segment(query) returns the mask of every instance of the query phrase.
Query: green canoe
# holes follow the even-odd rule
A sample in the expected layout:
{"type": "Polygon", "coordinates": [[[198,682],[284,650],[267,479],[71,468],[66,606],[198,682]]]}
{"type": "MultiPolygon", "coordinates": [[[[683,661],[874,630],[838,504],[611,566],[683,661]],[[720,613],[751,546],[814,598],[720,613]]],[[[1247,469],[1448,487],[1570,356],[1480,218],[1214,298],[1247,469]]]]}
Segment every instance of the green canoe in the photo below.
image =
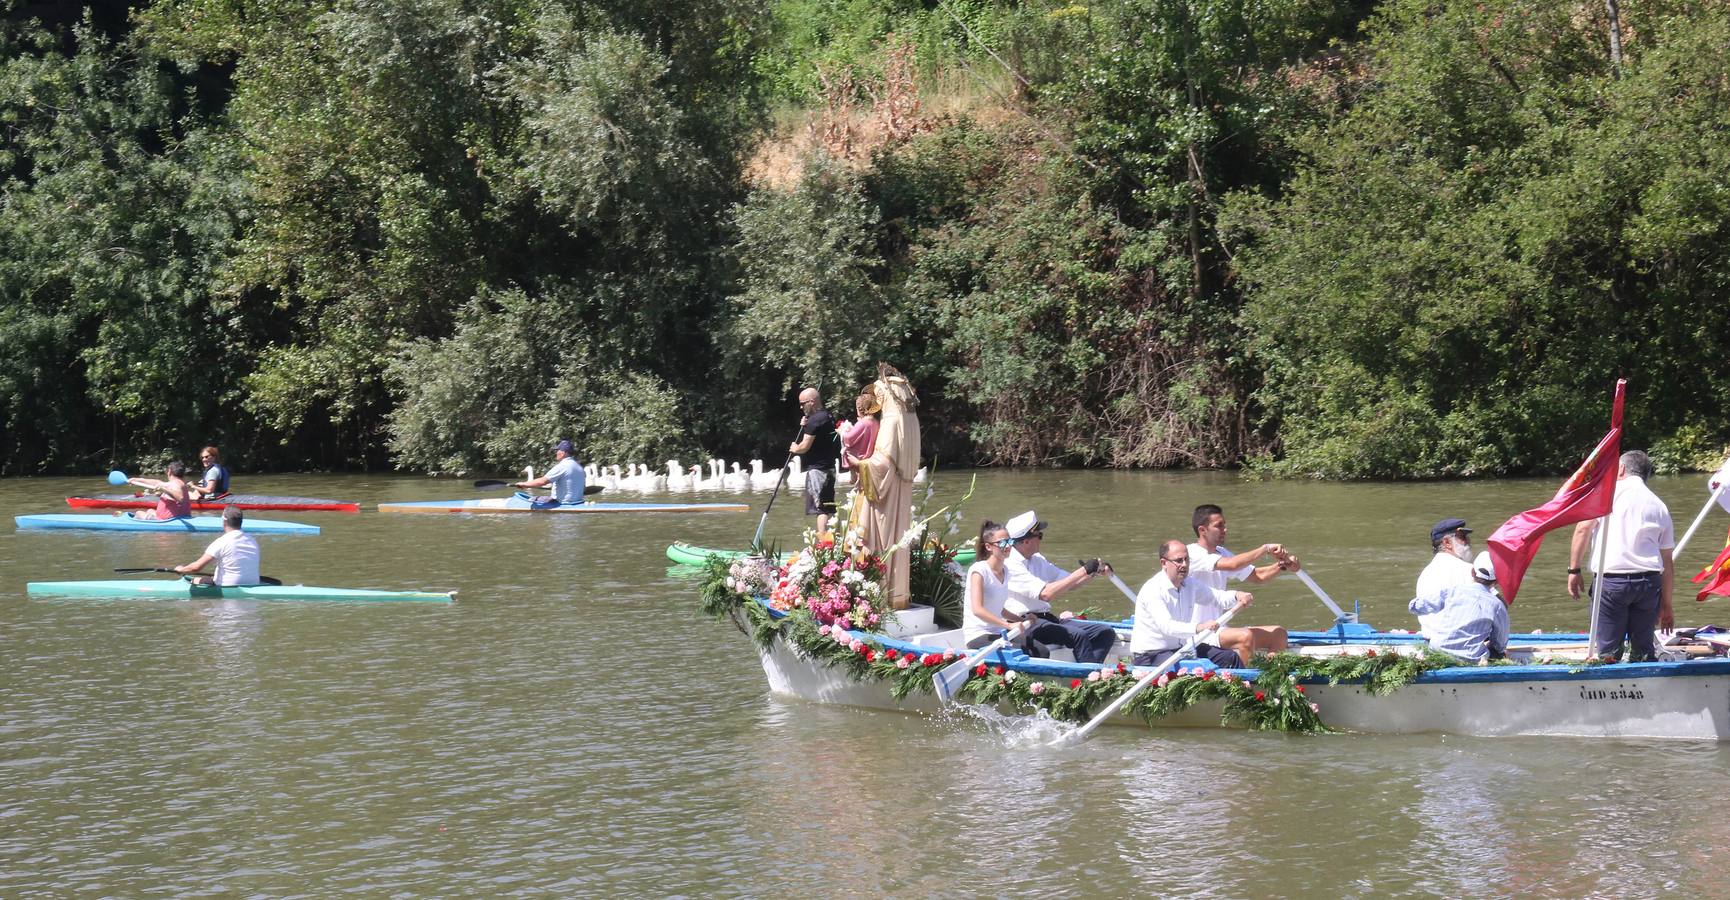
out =
{"type": "MultiPolygon", "coordinates": [[[[675,563],[694,566],[704,565],[708,559],[717,558],[731,560],[747,555],[745,550],[723,550],[698,547],[682,541],[677,541],[667,547],[666,556],[675,563]]],[[[971,565],[976,560],[976,554],[973,548],[963,548],[957,552],[955,562],[964,567],[971,565]]],[[[792,554],[783,554],[789,558],[792,554]]]]}
{"type": "Polygon", "coordinates": [[[452,602],[457,592],[394,591],[296,585],[265,585],[221,587],[205,585],[194,585],[184,579],[153,579],[149,580],[103,580],[27,583],[27,593],[31,595],[98,598],[187,600],[198,599],[290,600],[297,601],[399,601],[452,602]]]}

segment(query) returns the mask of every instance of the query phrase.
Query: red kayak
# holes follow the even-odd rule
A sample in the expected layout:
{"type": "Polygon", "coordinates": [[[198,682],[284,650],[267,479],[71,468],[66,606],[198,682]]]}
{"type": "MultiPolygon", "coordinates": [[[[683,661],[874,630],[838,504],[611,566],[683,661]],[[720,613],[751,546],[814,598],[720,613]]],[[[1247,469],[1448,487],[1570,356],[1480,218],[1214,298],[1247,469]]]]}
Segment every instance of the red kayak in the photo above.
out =
{"type": "MultiPolygon", "coordinates": [[[[192,509],[202,511],[219,511],[229,505],[252,510],[287,510],[359,512],[359,504],[355,502],[318,498],[237,494],[228,494],[217,498],[194,501],[192,509]]],[[[90,497],[69,497],[65,500],[72,508],[134,509],[155,507],[156,501],[154,497],[141,493],[127,494],[101,494],[90,497]]]]}

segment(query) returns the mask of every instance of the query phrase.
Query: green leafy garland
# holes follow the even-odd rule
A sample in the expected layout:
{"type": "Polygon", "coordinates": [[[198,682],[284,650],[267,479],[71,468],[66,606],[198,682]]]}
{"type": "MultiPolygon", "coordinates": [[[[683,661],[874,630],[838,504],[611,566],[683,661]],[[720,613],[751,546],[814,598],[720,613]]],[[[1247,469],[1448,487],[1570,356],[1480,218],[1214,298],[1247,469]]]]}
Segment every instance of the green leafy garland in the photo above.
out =
{"type": "MultiPolygon", "coordinates": [[[[1383,695],[1402,687],[1428,671],[1460,665],[1456,658],[1426,647],[1424,655],[1404,655],[1383,647],[1363,654],[1316,658],[1288,652],[1258,658],[1258,676],[1252,682],[1227,672],[1179,668],[1133,698],[1122,710],[1150,723],[1203,702],[1223,700],[1222,723],[1237,723],[1254,730],[1312,733],[1329,731],[1300,681],[1362,681],[1372,694],[1383,695]]],[[[808,610],[799,609],[778,617],[754,600],[728,587],[729,563],[711,559],[704,574],[702,594],[705,611],[717,617],[730,617],[764,650],[781,639],[802,656],[845,672],[856,680],[888,681],[891,696],[898,700],[916,692],[930,693],[935,672],[959,658],[954,651],[917,654],[886,648],[878,641],[857,638],[817,623],[808,610]]],[[[1134,685],[1135,678],[1122,664],[1062,684],[982,662],[959,692],[967,701],[1019,711],[1042,710],[1060,721],[1082,723],[1134,685]]]]}

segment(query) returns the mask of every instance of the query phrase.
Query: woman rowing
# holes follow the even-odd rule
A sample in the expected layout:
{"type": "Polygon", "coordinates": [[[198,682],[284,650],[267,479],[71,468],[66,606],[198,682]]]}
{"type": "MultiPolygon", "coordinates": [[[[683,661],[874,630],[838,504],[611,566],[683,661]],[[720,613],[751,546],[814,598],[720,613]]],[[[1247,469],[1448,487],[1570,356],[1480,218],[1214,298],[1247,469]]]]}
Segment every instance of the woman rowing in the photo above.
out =
{"type": "Polygon", "coordinates": [[[988,519],[982,523],[978,543],[979,558],[967,572],[963,613],[963,634],[969,649],[977,649],[993,642],[1015,626],[1005,616],[1004,607],[1008,597],[1006,558],[1012,544],[1003,525],[988,519]]]}
{"type": "Polygon", "coordinates": [[[137,512],[132,518],[143,520],[165,520],[190,517],[192,513],[191,487],[185,480],[186,466],[178,461],[172,461],[165,468],[165,481],[139,477],[129,478],[127,482],[157,495],[157,501],[154,509],[137,512]]]}

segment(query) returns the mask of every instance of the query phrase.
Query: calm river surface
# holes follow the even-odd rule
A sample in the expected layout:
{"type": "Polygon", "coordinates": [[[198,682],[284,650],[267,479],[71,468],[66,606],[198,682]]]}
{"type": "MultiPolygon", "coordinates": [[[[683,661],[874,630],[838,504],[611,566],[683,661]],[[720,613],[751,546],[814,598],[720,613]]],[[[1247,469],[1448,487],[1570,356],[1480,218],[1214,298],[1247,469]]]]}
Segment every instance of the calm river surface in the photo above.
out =
{"type": "MultiPolygon", "coordinates": [[[[766,494],[749,495],[752,513],[502,517],[378,514],[376,502],[473,496],[466,482],[383,476],[276,476],[236,479],[244,491],[360,499],[366,513],[260,513],[323,526],[320,538],[260,536],[267,575],[322,585],[460,589],[455,605],[28,600],[25,581],[111,578],[111,568],[192,561],[208,537],[0,531],[0,896],[661,895],[1155,895],[1367,897],[1385,895],[1652,896],[1722,890],[1714,852],[1730,845],[1730,825],[1714,800],[1730,792],[1730,749],[1696,743],[1340,735],[1302,737],[1215,730],[1104,729],[1079,749],[1040,750],[963,715],[945,721],[772,698],[746,637],[697,613],[692,586],[662,556],[671,539],[736,548],[749,540],[766,494]]],[[[1404,609],[1435,519],[1458,514],[1485,536],[1507,515],[1547,499],[1557,480],[1371,485],[1245,482],[1228,475],[985,471],[965,509],[968,522],[1034,508],[1052,523],[1044,545],[1056,562],[1102,554],[1135,584],[1153,572],[1157,539],[1186,535],[1190,508],[1208,500],[1226,506],[1233,547],[1285,541],[1335,598],[1381,627],[1415,627],[1404,609]]],[[[1513,612],[1516,629],[1584,629],[1585,609],[1564,595],[1565,532],[1541,553],[1513,612]]],[[[63,495],[107,489],[100,479],[0,480],[4,514],[65,512],[63,495]]],[[[1256,621],[1320,628],[1327,612],[1293,580],[1259,589],[1256,621]]],[[[1706,498],[1699,476],[1656,481],[1682,532],[1706,498]]],[[[1715,511],[1678,566],[1688,576],[1721,548],[1726,516],[1715,511]]],[[[1723,600],[1695,605],[1678,583],[1678,622],[1730,624],[1723,600]]],[[[1125,616],[1130,604],[1101,580],[1072,602],[1125,616]]],[[[790,545],[802,525],[797,502],[781,498],[768,532],[790,545]]],[[[941,474],[932,508],[965,493],[971,472],[941,474]]]]}

